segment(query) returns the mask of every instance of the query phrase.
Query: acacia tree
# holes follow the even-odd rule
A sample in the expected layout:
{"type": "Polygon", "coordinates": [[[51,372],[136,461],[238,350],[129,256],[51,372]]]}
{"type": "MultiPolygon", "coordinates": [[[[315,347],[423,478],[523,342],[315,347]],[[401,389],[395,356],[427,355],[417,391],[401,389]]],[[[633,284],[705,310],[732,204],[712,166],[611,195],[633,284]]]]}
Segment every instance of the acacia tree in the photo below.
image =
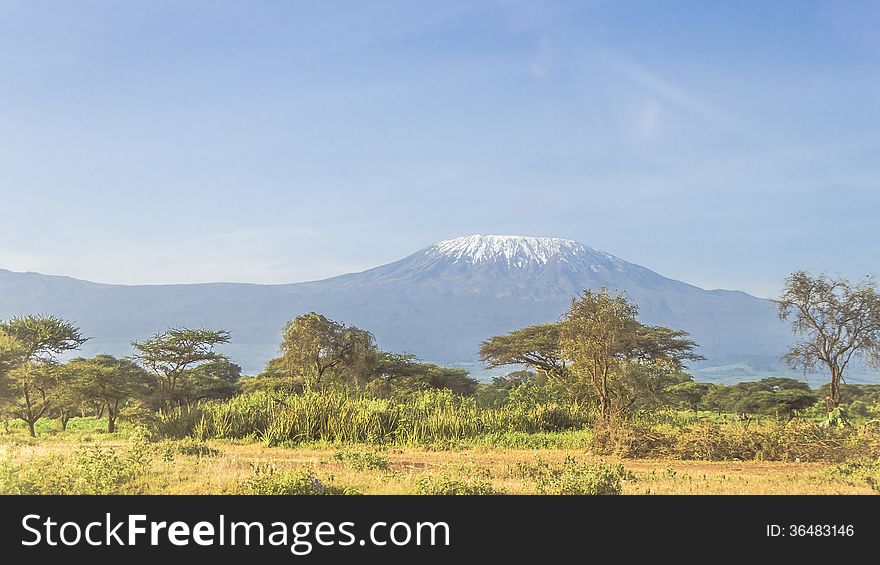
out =
{"type": "Polygon", "coordinates": [[[131,402],[146,395],[150,386],[150,377],[145,370],[131,360],[119,359],[109,355],[99,355],[91,359],[77,358],[67,363],[63,370],[67,375],[67,386],[71,393],[71,401],[84,400],[99,404],[108,418],[108,433],[115,432],[117,420],[120,416],[122,409],[131,402]]]}
{"type": "Polygon", "coordinates": [[[560,344],[561,325],[557,323],[530,326],[515,330],[506,334],[492,337],[482,342],[479,353],[481,360],[488,369],[512,365],[524,365],[532,368],[539,374],[561,386],[574,399],[581,399],[587,391],[573,376],[560,344]]]}
{"type": "Polygon", "coordinates": [[[22,420],[27,424],[30,436],[35,437],[35,425],[42,417],[47,416],[55,404],[58,388],[58,364],[48,362],[40,363],[30,361],[23,364],[10,372],[8,380],[3,385],[3,395],[8,398],[8,405],[6,409],[12,417],[22,420]]]}
{"type": "Polygon", "coordinates": [[[370,383],[372,393],[385,397],[396,396],[405,397],[419,391],[434,389],[445,389],[464,396],[473,395],[476,391],[478,382],[470,376],[467,370],[440,366],[433,363],[420,362],[417,357],[411,354],[400,354],[382,351],[377,353],[373,379],[370,383]]]}
{"type": "Polygon", "coordinates": [[[644,364],[652,364],[663,369],[662,374],[682,371],[685,360],[698,360],[703,358],[693,352],[696,344],[687,338],[688,333],[660,326],[647,326],[637,321],[638,307],[622,294],[612,294],[603,288],[600,292],[584,291],[581,297],[573,300],[569,311],[561,322],[560,345],[563,355],[571,361],[571,370],[590,384],[595,394],[602,419],[606,421],[623,414],[635,400],[630,398],[625,405],[614,405],[615,381],[632,375],[636,368],[644,364]]]}
{"type": "Polygon", "coordinates": [[[134,358],[153,375],[157,386],[158,401],[161,408],[166,409],[173,403],[178,401],[178,385],[182,377],[187,371],[205,363],[221,361],[227,361],[227,357],[213,350],[216,345],[229,343],[230,333],[225,330],[216,331],[204,329],[173,328],[156,334],[151,338],[142,342],[132,342],[132,346],[138,351],[134,358]]]}
{"type": "Polygon", "coordinates": [[[332,375],[337,378],[346,378],[362,388],[371,374],[377,350],[373,336],[367,331],[330,320],[322,315],[312,312],[291,320],[284,329],[282,343],[280,347],[282,364],[289,376],[302,378],[307,389],[323,386],[325,379],[332,375]]]}
{"type": "Polygon", "coordinates": [[[880,359],[880,299],[872,279],[855,284],[842,277],[832,279],[822,275],[814,277],[803,270],[788,276],[783,294],[777,300],[779,317],[783,320],[790,320],[791,327],[798,339],[783,358],[793,369],[800,369],[806,372],[822,365],[830,372],[829,394],[825,398],[826,407],[829,412],[840,406],[840,388],[847,368],[853,360],[860,358],[876,364],[880,359]]]}
{"type": "Polygon", "coordinates": [[[241,376],[241,366],[224,359],[201,364],[194,368],[185,371],[180,381],[178,395],[188,406],[192,406],[204,400],[223,400],[232,397],[240,390],[239,383],[241,376]]]}
{"type": "Polygon", "coordinates": [[[69,322],[53,316],[29,315],[13,318],[0,324],[0,331],[5,337],[7,351],[13,350],[11,363],[8,358],[5,362],[14,366],[6,369],[7,377],[2,383],[4,393],[12,402],[12,407],[8,409],[12,415],[27,422],[30,437],[35,437],[35,423],[52,408],[52,392],[57,384],[56,360],[60,354],[80,348],[89,339],[83,337],[79,329],[69,322]]]}
{"type": "Polygon", "coordinates": [[[0,383],[7,376],[8,372],[18,366],[23,362],[25,353],[23,344],[7,333],[0,326],[0,383]]]}

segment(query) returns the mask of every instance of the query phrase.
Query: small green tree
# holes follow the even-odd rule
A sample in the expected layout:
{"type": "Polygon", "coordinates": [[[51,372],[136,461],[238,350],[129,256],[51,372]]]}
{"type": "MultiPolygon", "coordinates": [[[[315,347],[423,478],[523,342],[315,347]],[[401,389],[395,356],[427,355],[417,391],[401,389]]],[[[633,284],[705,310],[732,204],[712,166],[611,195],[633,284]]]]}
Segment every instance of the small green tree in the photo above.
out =
{"type": "Polygon", "coordinates": [[[82,413],[83,405],[83,399],[76,388],[70,374],[67,370],[68,365],[66,364],[58,367],[58,377],[55,381],[52,393],[52,404],[50,412],[51,416],[57,418],[60,423],[62,431],[66,431],[70,419],[78,413],[82,413]]]}
{"type": "Polygon", "coordinates": [[[229,331],[222,330],[217,331],[205,329],[173,328],[156,334],[151,338],[142,342],[132,342],[132,346],[138,351],[134,358],[153,375],[157,388],[159,407],[166,410],[170,405],[181,401],[178,394],[178,386],[181,379],[188,371],[202,364],[228,360],[225,356],[213,350],[215,346],[228,343],[230,339],[229,331]]]}
{"type": "Polygon", "coordinates": [[[823,275],[816,278],[803,270],[788,276],[783,294],[777,300],[780,319],[791,321],[791,327],[798,339],[783,358],[792,368],[810,371],[821,365],[830,373],[829,393],[825,400],[829,413],[839,407],[841,401],[840,390],[846,369],[854,359],[861,358],[876,364],[880,361],[880,297],[871,279],[860,283],[853,283],[842,277],[832,279],[823,275]]]}
{"type": "Polygon", "coordinates": [[[239,392],[240,388],[241,370],[240,366],[225,359],[205,363],[187,371],[183,374],[179,386],[178,395],[189,407],[205,400],[222,400],[230,398],[239,392]]]}
{"type": "Polygon", "coordinates": [[[712,383],[689,381],[685,381],[669,387],[667,394],[671,404],[675,407],[697,411],[708,407],[706,399],[712,389],[718,385],[712,383]]]}
{"type": "Polygon", "coordinates": [[[79,348],[87,341],[78,328],[69,322],[53,316],[29,315],[13,318],[0,324],[0,332],[4,336],[0,346],[7,352],[3,355],[6,375],[6,379],[0,382],[4,394],[11,404],[10,413],[26,422],[31,436],[35,438],[35,423],[52,408],[52,395],[58,386],[57,356],[79,348]]]}
{"type": "Polygon", "coordinates": [[[70,361],[64,368],[66,385],[70,391],[71,399],[84,400],[98,404],[103,408],[108,420],[107,433],[115,432],[117,421],[125,407],[138,399],[144,398],[148,394],[152,380],[147,372],[131,360],[119,359],[109,355],[99,355],[91,359],[78,358],[70,361]]]}
{"type": "Polygon", "coordinates": [[[601,417],[607,421],[624,414],[635,401],[634,397],[623,401],[621,394],[634,370],[645,373],[655,372],[654,368],[645,371],[644,365],[654,365],[662,369],[660,373],[678,373],[684,368],[684,361],[703,359],[692,351],[697,344],[687,338],[688,333],[660,326],[645,326],[637,320],[638,307],[622,294],[612,294],[603,288],[600,292],[585,291],[580,298],[572,301],[571,307],[561,323],[560,344],[563,355],[571,361],[571,370],[591,385],[595,393],[601,417]]]}
{"type": "Polygon", "coordinates": [[[54,363],[28,361],[10,372],[6,381],[3,386],[3,396],[7,397],[10,402],[7,409],[12,416],[23,421],[27,424],[30,436],[35,437],[35,425],[42,417],[46,416],[53,407],[53,403],[58,384],[58,366],[54,363]]]}
{"type": "Polygon", "coordinates": [[[590,391],[581,380],[575,378],[570,369],[569,362],[562,350],[560,339],[562,329],[561,324],[540,324],[515,330],[506,334],[489,338],[482,343],[479,352],[480,358],[486,367],[490,369],[506,366],[527,366],[536,371],[538,375],[551,381],[569,397],[573,400],[582,400],[590,395],[590,391]]]}
{"type": "Polygon", "coordinates": [[[478,383],[465,369],[446,367],[431,363],[419,362],[415,356],[407,354],[399,354],[380,352],[373,379],[370,381],[368,390],[373,394],[384,397],[405,397],[419,391],[434,389],[439,390],[444,389],[463,396],[471,396],[476,392],[478,383]]]}
{"type": "Polygon", "coordinates": [[[373,372],[375,357],[377,350],[373,336],[367,331],[330,320],[322,315],[313,312],[296,317],[285,326],[281,347],[281,365],[291,378],[302,378],[306,389],[321,388],[328,379],[351,383],[363,388],[373,372]]]}
{"type": "Polygon", "coordinates": [[[12,336],[8,334],[0,327],[0,383],[7,376],[8,372],[22,364],[25,358],[25,354],[24,345],[12,336]]]}

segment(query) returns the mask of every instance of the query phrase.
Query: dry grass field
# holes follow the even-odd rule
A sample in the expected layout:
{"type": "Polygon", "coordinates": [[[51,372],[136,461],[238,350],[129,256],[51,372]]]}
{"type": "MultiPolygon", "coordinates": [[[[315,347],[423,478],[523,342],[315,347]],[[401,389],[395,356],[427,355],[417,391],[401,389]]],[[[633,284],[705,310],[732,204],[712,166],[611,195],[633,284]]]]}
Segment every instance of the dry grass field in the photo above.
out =
{"type": "MultiPolygon", "coordinates": [[[[841,471],[842,466],[824,463],[742,461],[717,462],[602,458],[591,456],[585,450],[556,449],[525,450],[484,447],[437,451],[421,448],[399,448],[381,449],[365,446],[350,448],[319,447],[269,448],[261,444],[241,444],[213,441],[202,444],[168,441],[150,445],[142,471],[120,482],[114,491],[148,494],[232,494],[242,492],[243,485],[260,473],[307,472],[323,485],[338,487],[364,494],[408,494],[425,493],[425,485],[440,485],[440,491],[453,489],[467,493],[537,494],[558,492],[541,479],[546,470],[571,469],[583,464],[622,467],[621,494],[873,494],[871,480],[841,471]]],[[[69,460],[85,450],[119,457],[131,450],[131,440],[119,438],[100,439],[94,442],[66,441],[54,439],[0,447],[0,457],[5,452],[6,466],[26,467],[40,461],[69,460]]]]}

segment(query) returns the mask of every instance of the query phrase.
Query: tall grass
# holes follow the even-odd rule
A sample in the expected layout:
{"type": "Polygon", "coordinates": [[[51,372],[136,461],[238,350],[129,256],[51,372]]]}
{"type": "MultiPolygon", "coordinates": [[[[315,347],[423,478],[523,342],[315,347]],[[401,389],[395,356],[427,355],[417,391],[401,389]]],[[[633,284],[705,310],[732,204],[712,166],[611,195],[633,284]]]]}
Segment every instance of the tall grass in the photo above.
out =
{"type": "Polygon", "coordinates": [[[384,399],[376,399],[343,392],[330,392],[283,395],[261,392],[240,395],[228,401],[208,404],[192,409],[161,414],[155,430],[163,437],[193,436],[198,439],[231,439],[262,440],[268,445],[311,443],[320,441],[347,444],[363,443],[409,445],[431,444],[468,439],[490,434],[555,432],[583,428],[588,422],[588,413],[577,406],[563,406],[557,403],[530,405],[509,404],[498,408],[479,408],[474,399],[455,395],[448,391],[425,391],[404,402],[384,399]]]}

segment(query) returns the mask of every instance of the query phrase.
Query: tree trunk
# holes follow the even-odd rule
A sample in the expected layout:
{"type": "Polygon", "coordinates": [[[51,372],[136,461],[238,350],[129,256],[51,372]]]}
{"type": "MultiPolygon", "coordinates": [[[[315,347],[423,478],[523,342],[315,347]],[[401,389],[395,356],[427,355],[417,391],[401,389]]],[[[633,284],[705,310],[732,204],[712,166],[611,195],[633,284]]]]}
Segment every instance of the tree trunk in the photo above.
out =
{"type": "Polygon", "coordinates": [[[116,428],[115,423],[115,417],[111,416],[108,415],[108,433],[114,433],[116,428]]]}
{"type": "Polygon", "coordinates": [[[607,422],[611,420],[611,400],[608,388],[608,373],[609,369],[606,365],[602,370],[601,388],[599,397],[600,407],[600,412],[603,419],[607,422]]]}
{"type": "Polygon", "coordinates": [[[836,364],[831,366],[831,372],[830,393],[828,397],[826,397],[826,403],[827,411],[831,412],[840,406],[840,394],[841,370],[836,364]]]}
{"type": "Polygon", "coordinates": [[[62,411],[60,416],[61,428],[64,433],[67,429],[67,427],[70,417],[70,413],[67,411],[62,411]]]}
{"type": "Polygon", "coordinates": [[[30,437],[36,437],[35,432],[34,421],[32,420],[28,420],[27,423],[30,437]]]}

